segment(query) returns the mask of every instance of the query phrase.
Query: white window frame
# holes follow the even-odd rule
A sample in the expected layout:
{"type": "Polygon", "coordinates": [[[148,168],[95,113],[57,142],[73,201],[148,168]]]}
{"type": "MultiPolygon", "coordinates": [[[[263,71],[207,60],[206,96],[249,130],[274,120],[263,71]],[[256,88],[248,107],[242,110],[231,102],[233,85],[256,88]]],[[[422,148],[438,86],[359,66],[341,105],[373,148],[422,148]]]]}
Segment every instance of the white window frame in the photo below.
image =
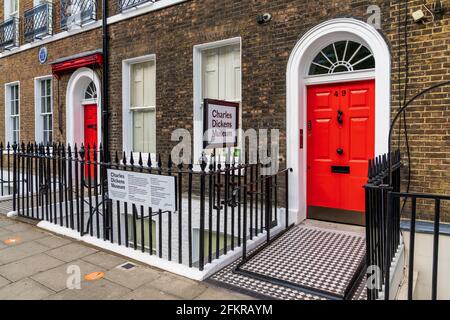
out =
{"type": "Polygon", "coordinates": [[[14,82],[6,83],[4,89],[5,87],[5,105],[4,103],[5,109],[5,142],[8,143],[8,141],[11,145],[15,142],[13,141],[12,140],[12,132],[10,132],[11,126],[11,111],[10,107],[11,97],[10,90],[12,86],[18,86],[18,107],[19,111],[17,116],[19,120],[19,137],[17,143],[21,142],[20,141],[21,130],[20,129],[20,92],[21,90],[20,85],[20,81],[16,81],[14,82]]]}
{"type": "MultiPolygon", "coordinates": [[[[133,112],[131,106],[131,70],[133,65],[148,62],[154,62],[156,71],[156,54],[149,54],[143,56],[127,59],[122,61],[122,123],[123,135],[122,133],[123,141],[123,150],[129,155],[132,150],[133,152],[133,134],[129,134],[133,131],[133,112]]],[[[152,164],[156,165],[156,153],[151,153],[152,164]]],[[[148,154],[142,154],[143,160],[145,162],[147,162],[148,154]]],[[[140,108],[136,108],[133,110],[137,110],[140,108]]]]}
{"type": "Polygon", "coordinates": [[[17,9],[16,11],[12,11],[12,5],[11,7],[12,1],[13,0],[5,0],[4,3],[4,19],[5,21],[12,17],[17,17],[19,16],[20,4],[20,0],[17,0],[17,9]]]}
{"type": "MultiPolygon", "coordinates": [[[[231,38],[193,46],[193,99],[194,103],[193,110],[193,125],[194,129],[193,136],[193,158],[194,164],[198,164],[200,158],[203,150],[203,83],[202,79],[203,77],[202,73],[203,61],[202,55],[203,51],[227,46],[238,45],[240,46],[241,76],[241,89],[240,96],[241,98],[239,112],[239,128],[242,128],[242,38],[240,37],[231,38]]],[[[238,148],[241,149],[241,138],[239,135],[238,140],[238,148]]]]}
{"type": "MultiPolygon", "coordinates": [[[[35,139],[38,143],[43,142],[44,135],[43,131],[44,129],[43,124],[43,120],[41,110],[41,87],[42,81],[51,80],[51,103],[52,125],[52,140],[55,140],[53,135],[54,131],[54,123],[53,125],[54,120],[53,115],[54,115],[53,94],[53,79],[52,75],[46,75],[48,76],[36,77],[34,80],[34,85],[35,91],[34,89],[35,111],[35,139]]],[[[45,113],[48,114],[50,113],[45,113]]]]}

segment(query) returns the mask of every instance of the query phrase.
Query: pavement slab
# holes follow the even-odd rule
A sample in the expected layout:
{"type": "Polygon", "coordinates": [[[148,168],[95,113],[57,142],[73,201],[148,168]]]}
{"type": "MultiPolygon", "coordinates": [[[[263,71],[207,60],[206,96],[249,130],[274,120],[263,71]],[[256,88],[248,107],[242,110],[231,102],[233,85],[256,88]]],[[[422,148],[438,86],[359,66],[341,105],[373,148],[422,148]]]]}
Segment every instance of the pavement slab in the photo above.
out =
{"type": "Polygon", "coordinates": [[[169,273],[165,273],[165,274],[151,282],[150,285],[160,290],[181,298],[189,300],[193,299],[201,294],[207,290],[207,286],[198,283],[198,282],[188,279],[176,276],[169,273]]]}
{"type": "Polygon", "coordinates": [[[148,284],[142,286],[131,292],[122,297],[122,299],[127,300],[180,300],[180,298],[155,288],[148,284]]]}
{"type": "Polygon", "coordinates": [[[3,229],[13,233],[25,231],[31,230],[33,227],[30,225],[23,223],[17,223],[8,225],[2,227],[3,229]]]}
{"type": "Polygon", "coordinates": [[[149,282],[154,280],[162,275],[162,271],[157,270],[149,268],[145,268],[141,266],[137,266],[136,268],[129,270],[125,270],[117,268],[112,269],[106,272],[105,278],[111,281],[133,290],[149,282]]]}
{"type": "Polygon", "coordinates": [[[49,249],[45,246],[35,242],[28,242],[4,248],[0,250],[0,265],[9,263],[28,257],[44,252],[49,249]]]}
{"type": "Polygon", "coordinates": [[[83,283],[80,290],[76,289],[66,289],[60,292],[48,297],[47,299],[52,300],[106,300],[117,299],[125,295],[131,291],[131,290],[119,285],[104,279],[95,281],[83,283]]]}
{"type": "Polygon", "coordinates": [[[61,247],[47,251],[48,255],[56,258],[63,261],[68,262],[79,259],[92,254],[98,251],[98,250],[91,248],[80,243],[71,243],[61,247]]]}
{"type": "Polygon", "coordinates": [[[82,260],[83,260],[101,267],[107,270],[113,269],[114,268],[127,262],[127,260],[123,258],[104,252],[99,251],[95,253],[88,256],[83,257],[82,260]]]}
{"type": "Polygon", "coordinates": [[[202,294],[195,298],[195,300],[254,300],[254,298],[228,290],[219,288],[210,287],[206,290],[202,293],[202,294]]]}
{"type": "Polygon", "coordinates": [[[19,232],[13,232],[0,236],[0,242],[2,242],[8,238],[15,237],[20,238],[20,242],[18,244],[26,242],[32,241],[48,236],[48,233],[41,231],[38,229],[30,229],[25,231],[19,232]]]}
{"type": "Polygon", "coordinates": [[[74,275],[73,271],[73,267],[78,267],[80,272],[80,276],[79,283],[83,286],[86,281],[84,280],[84,276],[90,273],[95,272],[104,272],[105,270],[100,268],[97,266],[86,262],[81,260],[77,260],[57,267],[37,274],[31,277],[34,280],[51,289],[56,292],[61,291],[68,288],[67,283],[70,276],[74,275]]]}
{"type": "Polygon", "coordinates": [[[71,243],[72,241],[68,239],[56,236],[50,235],[43,238],[38,239],[35,241],[47,247],[52,249],[60,247],[67,244],[71,243]]]}
{"type": "Polygon", "coordinates": [[[0,266],[0,275],[6,278],[11,281],[17,281],[22,279],[53,268],[60,265],[64,263],[64,262],[49,256],[44,253],[42,253],[24,259],[0,266]]]}
{"type": "Polygon", "coordinates": [[[5,279],[6,278],[0,276],[0,288],[5,286],[9,284],[10,282],[9,280],[5,279]]]}
{"type": "Polygon", "coordinates": [[[32,300],[43,299],[49,296],[54,293],[54,292],[31,279],[26,278],[16,282],[15,282],[1,288],[0,289],[0,300],[32,300]]]}

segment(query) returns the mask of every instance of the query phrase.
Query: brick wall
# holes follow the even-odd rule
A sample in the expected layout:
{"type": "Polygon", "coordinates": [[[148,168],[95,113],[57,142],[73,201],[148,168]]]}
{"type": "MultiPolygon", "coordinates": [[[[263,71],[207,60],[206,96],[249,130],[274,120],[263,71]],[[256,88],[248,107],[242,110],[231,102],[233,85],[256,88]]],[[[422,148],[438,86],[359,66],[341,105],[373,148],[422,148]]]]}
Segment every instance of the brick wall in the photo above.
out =
{"type": "MultiPolygon", "coordinates": [[[[171,131],[176,128],[193,129],[193,61],[192,54],[194,45],[238,36],[242,38],[242,93],[243,127],[278,128],[281,132],[281,154],[285,155],[286,68],[290,53],[301,36],[308,30],[319,23],[337,17],[353,17],[364,20],[370,16],[366,12],[369,5],[378,4],[382,9],[382,32],[393,52],[392,97],[393,112],[397,111],[400,94],[397,73],[399,69],[396,61],[403,42],[397,34],[398,12],[398,1],[381,0],[373,1],[334,0],[330,1],[282,0],[241,1],[235,0],[193,0],[111,25],[110,88],[110,138],[113,149],[120,150],[122,146],[122,60],[148,54],[156,54],[157,76],[157,151],[167,155],[175,143],[170,141],[171,131]],[[274,17],[268,25],[257,25],[256,15],[269,11],[274,17]]],[[[450,92],[448,88],[427,95],[415,104],[407,114],[413,169],[412,190],[424,192],[449,193],[449,108],[450,92]]],[[[432,84],[449,78],[449,13],[444,19],[428,25],[416,25],[409,21],[409,49],[410,71],[408,97],[432,84]]],[[[34,77],[50,74],[50,65],[40,65],[37,58],[39,47],[0,59],[0,113],[4,112],[4,83],[21,80],[21,114],[22,140],[34,139],[34,77]]],[[[97,29],[45,45],[49,53],[49,61],[81,52],[101,48],[101,30],[97,29]]],[[[55,134],[59,131],[58,111],[65,113],[65,93],[69,75],[65,75],[60,82],[61,108],[57,107],[57,81],[55,81],[55,134]]],[[[59,32],[59,5],[57,0],[54,8],[55,32],[59,32]]],[[[408,16],[415,9],[419,8],[423,1],[410,0],[408,16]]],[[[404,57],[401,51],[400,79],[404,79],[405,71],[404,57]]],[[[4,117],[0,117],[0,132],[4,132],[4,117]]],[[[112,0],[110,15],[118,11],[112,0]]],[[[22,0],[21,6],[29,6],[32,0],[22,0]]],[[[400,143],[404,151],[404,138],[400,143]]],[[[63,138],[64,131],[56,137],[63,138]]],[[[405,18],[402,11],[401,22],[405,18]]]]}
{"type": "MultiPolygon", "coordinates": [[[[407,124],[411,155],[411,190],[417,192],[444,194],[449,194],[450,188],[450,87],[444,87],[427,94],[413,103],[406,113],[407,124]]],[[[411,17],[411,13],[421,8],[424,1],[408,1],[408,23],[407,34],[409,66],[409,74],[406,95],[408,100],[420,91],[437,83],[450,80],[450,16],[448,12],[442,19],[426,25],[422,24],[414,24],[411,17]]],[[[392,22],[391,30],[387,35],[393,49],[392,86],[393,90],[392,103],[393,114],[399,107],[399,101],[403,104],[406,72],[405,42],[403,37],[405,13],[405,2],[400,7],[397,1],[392,1],[390,14],[392,22]],[[397,31],[400,13],[400,30],[402,34],[398,36],[397,31]],[[400,54],[400,66],[398,60],[400,54]]],[[[421,218],[432,218],[432,208],[433,204],[425,202],[420,205],[418,212],[421,218]]],[[[406,153],[405,135],[401,130],[400,141],[405,167],[402,173],[406,179],[408,163],[406,153]]],[[[450,209],[448,203],[444,203],[445,221],[450,221],[450,209]]],[[[393,145],[398,146],[398,131],[393,145]]],[[[448,9],[450,1],[444,1],[448,9]]],[[[402,186],[406,189],[406,180],[402,186]]]]}

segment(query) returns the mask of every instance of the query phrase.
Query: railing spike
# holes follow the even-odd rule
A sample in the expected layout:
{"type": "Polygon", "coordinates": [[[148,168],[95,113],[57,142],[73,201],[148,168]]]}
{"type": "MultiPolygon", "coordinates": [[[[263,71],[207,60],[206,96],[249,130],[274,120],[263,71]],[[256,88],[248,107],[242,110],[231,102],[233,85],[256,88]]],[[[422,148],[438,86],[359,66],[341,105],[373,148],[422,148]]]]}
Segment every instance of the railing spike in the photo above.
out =
{"type": "Polygon", "coordinates": [[[150,169],[152,166],[151,153],[148,153],[147,165],[150,169]]]}
{"type": "Polygon", "coordinates": [[[143,164],[142,154],[143,153],[139,152],[139,157],[138,162],[139,166],[141,166],[142,168],[143,164]]]}

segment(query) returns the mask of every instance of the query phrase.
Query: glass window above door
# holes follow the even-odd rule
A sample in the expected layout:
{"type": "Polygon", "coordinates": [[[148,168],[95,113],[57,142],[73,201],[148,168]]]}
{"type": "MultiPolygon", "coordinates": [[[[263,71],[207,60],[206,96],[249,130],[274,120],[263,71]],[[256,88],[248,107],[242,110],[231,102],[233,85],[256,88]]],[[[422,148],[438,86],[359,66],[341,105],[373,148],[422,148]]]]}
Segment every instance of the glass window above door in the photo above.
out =
{"type": "Polygon", "coordinates": [[[340,73],[374,69],[375,67],[375,60],[370,50],[362,44],[352,41],[346,40],[348,41],[340,41],[330,44],[321,50],[316,56],[310,66],[309,75],[320,75],[340,73]]]}

